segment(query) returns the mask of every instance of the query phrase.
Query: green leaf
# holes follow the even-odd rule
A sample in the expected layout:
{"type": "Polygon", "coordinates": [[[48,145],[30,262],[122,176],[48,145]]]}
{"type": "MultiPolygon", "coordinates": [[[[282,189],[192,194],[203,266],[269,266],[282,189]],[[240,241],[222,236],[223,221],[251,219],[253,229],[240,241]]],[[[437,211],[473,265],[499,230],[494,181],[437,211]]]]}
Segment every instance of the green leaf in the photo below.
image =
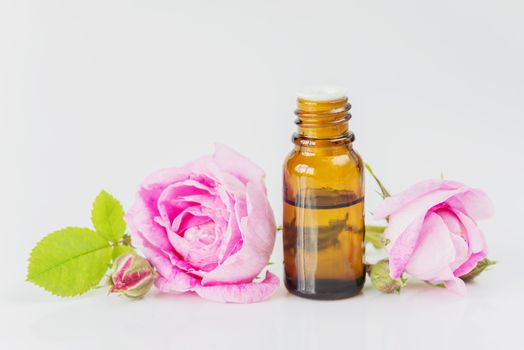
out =
{"type": "Polygon", "coordinates": [[[378,185],[382,193],[382,196],[384,199],[391,196],[390,194],[381,182],[374,173],[369,164],[367,163],[366,162],[365,166],[368,171],[372,176],[378,185]]]}
{"type": "Polygon", "coordinates": [[[70,227],[51,233],[38,243],[32,251],[29,260],[27,280],[58,296],[73,296],[82,294],[96,286],[103,277],[107,270],[111,259],[112,248],[106,240],[90,229],[70,227]]]}
{"type": "Polygon", "coordinates": [[[118,244],[120,245],[115,245],[113,251],[112,256],[112,260],[115,261],[119,256],[124,254],[135,253],[135,249],[133,247],[126,245],[122,245],[118,244]]]}
{"type": "Polygon", "coordinates": [[[126,228],[126,224],[124,220],[124,211],[122,206],[118,200],[105,191],[101,191],[101,192],[94,201],[92,209],[92,222],[97,232],[108,241],[117,242],[122,238],[126,228]]]}

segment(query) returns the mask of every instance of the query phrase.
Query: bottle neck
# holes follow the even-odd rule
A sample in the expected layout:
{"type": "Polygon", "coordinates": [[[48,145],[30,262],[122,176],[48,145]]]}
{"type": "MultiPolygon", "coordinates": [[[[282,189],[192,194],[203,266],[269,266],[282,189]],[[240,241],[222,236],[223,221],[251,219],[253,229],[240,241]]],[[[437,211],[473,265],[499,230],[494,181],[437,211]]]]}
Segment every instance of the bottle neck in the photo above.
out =
{"type": "Polygon", "coordinates": [[[349,130],[348,122],[351,117],[349,111],[351,107],[348,101],[347,97],[325,101],[316,101],[299,98],[297,101],[297,109],[295,113],[297,117],[296,123],[298,127],[296,132],[293,137],[294,143],[298,145],[319,146],[327,146],[340,143],[349,143],[353,141],[353,135],[349,130]]]}

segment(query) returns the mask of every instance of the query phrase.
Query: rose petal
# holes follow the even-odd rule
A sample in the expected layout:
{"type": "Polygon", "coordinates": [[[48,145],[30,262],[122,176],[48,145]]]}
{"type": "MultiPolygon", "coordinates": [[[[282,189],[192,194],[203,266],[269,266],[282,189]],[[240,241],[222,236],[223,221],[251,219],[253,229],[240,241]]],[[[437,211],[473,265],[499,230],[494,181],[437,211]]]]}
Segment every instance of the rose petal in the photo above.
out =
{"type": "Polygon", "coordinates": [[[423,212],[453,195],[458,190],[465,186],[459,182],[442,180],[427,180],[416,184],[410,187],[401,193],[391,197],[386,198],[376,209],[374,213],[374,219],[381,219],[385,218],[399,210],[405,210],[406,207],[416,208],[423,212]],[[421,202],[416,202],[421,199],[421,202]]]}
{"type": "Polygon", "coordinates": [[[468,273],[475,268],[478,262],[486,257],[488,255],[484,252],[481,252],[477,253],[473,253],[466,262],[465,262],[454,271],[454,276],[458,277],[462,276],[468,273]]]}
{"type": "Polygon", "coordinates": [[[453,272],[456,277],[461,276],[471,271],[476,266],[477,262],[481,260],[487,256],[488,248],[483,234],[474,221],[467,215],[456,209],[455,213],[464,227],[464,234],[465,234],[469,249],[469,258],[453,272]]]}
{"type": "Polygon", "coordinates": [[[217,249],[220,243],[219,236],[218,238],[214,223],[209,223],[196,227],[192,227],[185,232],[184,239],[189,244],[189,249],[188,254],[184,256],[184,260],[188,262],[196,269],[202,270],[207,272],[215,268],[218,264],[217,249]]]}
{"type": "Polygon", "coordinates": [[[114,286],[113,290],[121,289],[122,288],[126,286],[122,284],[127,268],[128,270],[134,260],[135,256],[131,254],[127,256],[122,256],[121,260],[122,259],[126,259],[122,261],[119,259],[117,260],[118,266],[119,264],[118,268],[114,274],[113,273],[112,279],[114,286]]]}
{"type": "Polygon", "coordinates": [[[256,181],[262,179],[265,175],[263,170],[251,161],[230,148],[222,144],[216,143],[215,146],[215,151],[213,158],[222,170],[229,173],[238,178],[239,178],[246,184],[251,181],[256,181]]]}
{"type": "Polygon", "coordinates": [[[445,286],[449,291],[450,291],[461,296],[465,296],[467,294],[467,290],[465,284],[463,280],[459,278],[454,278],[443,282],[445,286]]]}
{"type": "Polygon", "coordinates": [[[389,197],[381,204],[383,212],[389,213],[390,210],[394,210],[394,213],[389,216],[389,222],[387,230],[388,235],[387,237],[393,243],[401,233],[405,231],[413,222],[417,217],[417,219],[424,215],[431,209],[436,210],[451,197],[455,195],[469,190],[466,186],[455,189],[445,189],[452,186],[441,183],[441,185],[445,186],[444,189],[437,189],[427,193],[423,196],[406,202],[404,207],[396,207],[396,202],[391,202],[385,203],[391,198],[396,198],[394,197],[389,197]],[[392,203],[392,207],[390,208],[388,203],[392,203]]]}
{"type": "Polygon", "coordinates": [[[199,284],[199,280],[174,266],[171,262],[169,258],[162,254],[156,249],[152,247],[145,241],[142,248],[143,252],[151,263],[156,268],[158,275],[155,281],[155,285],[162,291],[167,292],[173,291],[174,292],[183,292],[191,290],[197,285],[199,284]]]}
{"type": "Polygon", "coordinates": [[[190,228],[213,222],[213,221],[209,212],[204,212],[201,207],[197,206],[188,208],[175,218],[170,228],[170,231],[174,232],[180,236],[183,236],[185,231],[190,228]]]}
{"type": "Polygon", "coordinates": [[[454,259],[450,263],[450,267],[453,272],[456,269],[466,262],[471,254],[471,252],[469,252],[468,245],[462,236],[454,234],[450,234],[450,238],[453,244],[455,251],[455,255],[454,259]]]}
{"type": "Polygon", "coordinates": [[[450,238],[455,248],[455,258],[450,264],[451,269],[454,270],[466,262],[471,254],[467,241],[467,235],[465,226],[461,222],[458,218],[457,215],[446,206],[446,207],[437,210],[436,212],[445,223],[450,233],[450,238]]]}
{"type": "Polygon", "coordinates": [[[158,211],[164,222],[172,223],[182,212],[188,208],[199,205],[200,203],[182,200],[182,197],[186,195],[209,194],[211,190],[203,185],[198,185],[195,181],[187,180],[183,182],[171,184],[163,190],[158,198],[157,203],[158,211]]]}
{"type": "Polygon", "coordinates": [[[259,283],[247,282],[249,283],[229,284],[206,286],[198,286],[194,288],[194,291],[203,298],[214,301],[228,303],[253,303],[262,301],[268,299],[277,289],[279,285],[279,280],[277,276],[267,271],[264,280],[259,283]]]}
{"type": "Polygon", "coordinates": [[[391,221],[384,233],[384,237],[391,241],[386,247],[389,257],[390,274],[392,278],[399,278],[404,271],[417,245],[418,240],[421,233],[421,228],[426,217],[423,214],[413,221],[403,232],[397,233],[393,231],[394,227],[391,221]]]}
{"type": "Polygon", "coordinates": [[[133,241],[137,246],[142,248],[142,250],[148,259],[149,259],[148,251],[155,254],[160,254],[168,259],[173,266],[183,270],[190,271],[192,266],[179,258],[169,240],[164,228],[152,221],[152,222],[147,219],[148,214],[146,210],[141,210],[140,200],[138,198],[126,217],[126,220],[133,236],[133,241]],[[139,212],[132,212],[135,210],[139,212]]]}
{"type": "Polygon", "coordinates": [[[488,218],[492,216],[494,211],[493,203],[489,198],[485,192],[479,189],[470,189],[469,191],[456,195],[448,200],[447,204],[465,213],[474,220],[480,220],[488,218]]]}
{"type": "Polygon", "coordinates": [[[451,234],[441,217],[434,213],[429,213],[424,221],[416,247],[413,252],[405,269],[407,273],[422,280],[435,281],[443,281],[454,278],[454,276],[450,267],[450,263],[455,259],[455,249],[450,237],[451,234]]]}
{"type": "MultiPolygon", "coordinates": [[[[163,190],[167,185],[188,179],[190,175],[190,171],[186,168],[182,167],[183,168],[176,168],[162,169],[157,171],[150,175],[142,182],[141,187],[148,191],[154,191],[163,190]]],[[[159,195],[159,191],[154,197],[156,199],[159,195]]]]}
{"type": "Polygon", "coordinates": [[[455,213],[461,222],[465,229],[464,233],[468,242],[469,248],[472,253],[477,253],[482,251],[487,253],[487,244],[483,234],[474,221],[467,215],[456,209],[455,213]]]}
{"type": "Polygon", "coordinates": [[[228,258],[235,253],[241,248],[242,244],[242,237],[240,229],[239,222],[236,217],[234,211],[230,216],[227,225],[226,229],[223,233],[223,244],[219,248],[217,252],[220,263],[222,263],[228,258]]]}
{"type": "Polygon", "coordinates": [[[240,227],[243,241],[241,249],[235,254],[230,256],[220,265],[215,270],[211,271],[203,276],[202,284],[206,285],[226,283],[239,283],[252,281],[254,277],[258,275],[266,265],[272,252],[275,240],[276,228],[275,222],[272,210],[266,198],[266,194],[265,187],[262,181],[257,182],[249,182],[246,189],[247,195],[248,216],[244,224],[240,227]]]}
{"type": "Polygon", "coordinates": [[[463,236],[465,235],[464,230],[465,232],[465,229],[461,222],[455,213],[447,207],[444,207],[444,208],[436,210],[435,212],[439,215],[447,226],[449,231],[455,233],[456,235],[463,236]]]}
{"type": "Polygon", "coordinates": [[[126,222],[132,234],[134,241],[138,241],[139,245],[142,241],[144,236],[147,235],[147,241],[152,245],[164,251],[174,251],[169,241],[165,232],[165,228],[158,224],[155,220],[155,216],[157,212],[156,205],[150,206],[142,197],[143,190],[137,196],[132,206],[125,216],[126,222]]]}

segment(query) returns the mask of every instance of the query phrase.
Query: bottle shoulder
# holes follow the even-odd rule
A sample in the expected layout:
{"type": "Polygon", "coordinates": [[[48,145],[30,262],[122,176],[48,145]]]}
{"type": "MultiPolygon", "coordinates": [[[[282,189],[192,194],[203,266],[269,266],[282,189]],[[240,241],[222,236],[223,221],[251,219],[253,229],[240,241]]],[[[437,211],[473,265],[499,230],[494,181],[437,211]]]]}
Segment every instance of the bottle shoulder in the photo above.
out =
{"type": "Polygon", "coordinates": [[[352,147],[343,147],[345,148],[329,149],[296,148],[289,152],[284,161],[284,164],[291,163],[312,163],[323,162],[334,163],[334,165],[355,164],[361,165],[363,162],[362,158],[358,152],[352,147]]]}
{"type": "Polygon", "coordinates": [[[306,174],[323,173],[333,171],[337,172],[341,171],[362,172],[364,167],[362,157],[351,147],[347,147],[335,149],[307,149],[298,147],[289,153],[284,162],[284,170],[290,173],[302,173],[306,174]]]}

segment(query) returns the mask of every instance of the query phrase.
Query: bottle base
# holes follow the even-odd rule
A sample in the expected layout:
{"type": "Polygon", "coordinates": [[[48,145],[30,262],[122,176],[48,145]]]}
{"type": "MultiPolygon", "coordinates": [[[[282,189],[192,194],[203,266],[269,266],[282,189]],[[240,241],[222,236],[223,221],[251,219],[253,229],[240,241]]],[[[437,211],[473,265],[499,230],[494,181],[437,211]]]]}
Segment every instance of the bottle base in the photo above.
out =
{"type": "Polygon", "coordinates": [[[292,294],[303,298],[319,300],[337,300],[349,298],[360,294],[365,281],[365,274],[361,277],[354,280],[336,280],[332,279],[328,280],[315,280],[314,287],[309,290],[299,290],[297,287],[297,280],[293,280],[285,277],[285,285],[288,291],[292,294]]]}

